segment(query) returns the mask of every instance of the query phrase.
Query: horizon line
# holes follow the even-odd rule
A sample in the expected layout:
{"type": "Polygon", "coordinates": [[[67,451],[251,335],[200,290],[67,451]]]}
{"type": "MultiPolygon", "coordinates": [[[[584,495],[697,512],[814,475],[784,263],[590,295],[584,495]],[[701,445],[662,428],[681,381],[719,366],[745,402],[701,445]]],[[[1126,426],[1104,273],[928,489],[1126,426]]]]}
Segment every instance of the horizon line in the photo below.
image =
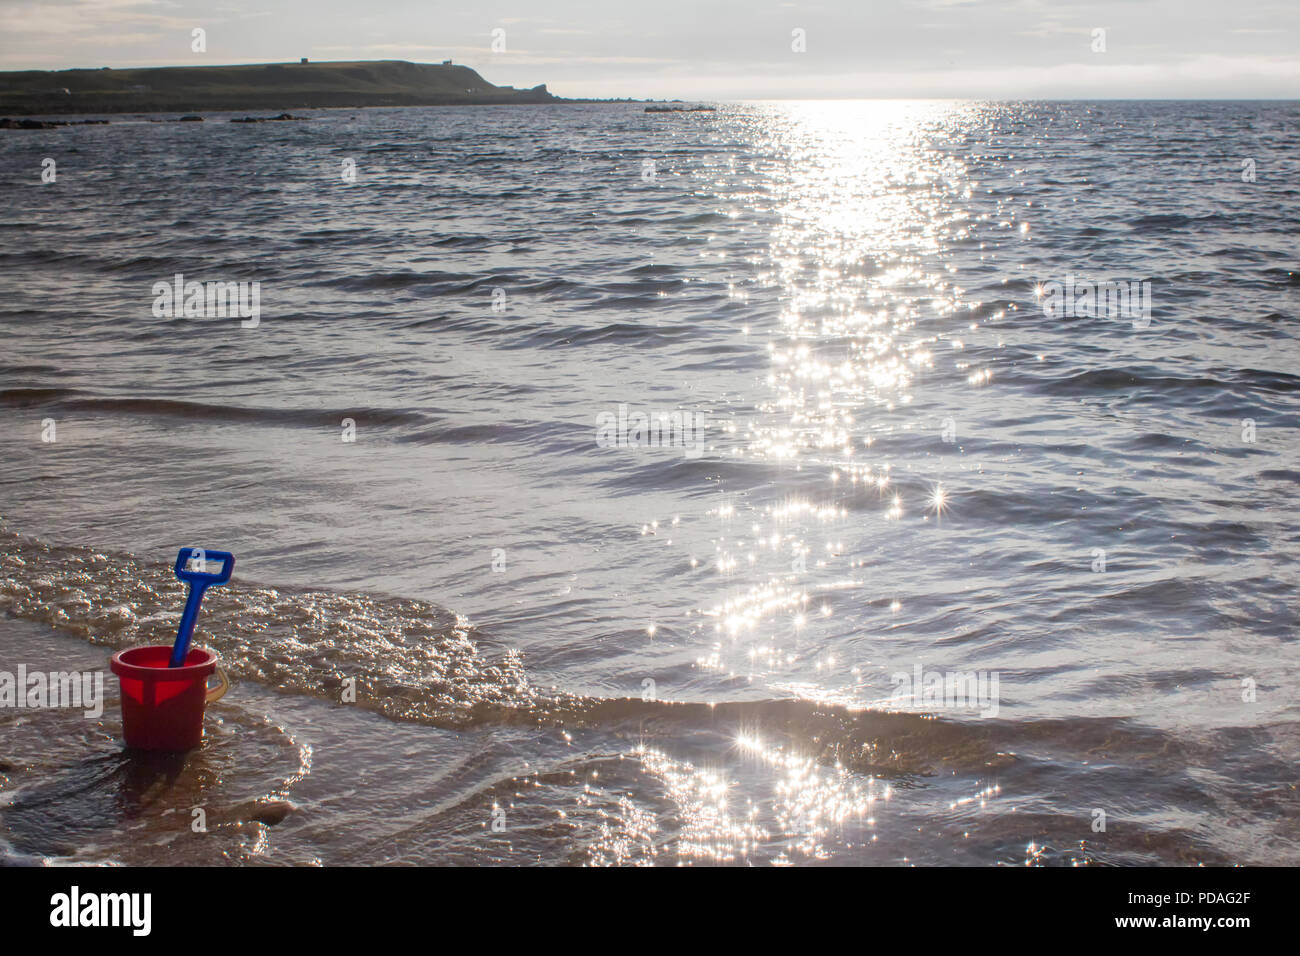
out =
{"type": "MultiPolygon", "coordinates": [[[[687,102],[725,104],[788,102],[849,102],[872,101],[905,102],[984,102],[1007,103],[1050,102],[1242,102],[1300,103],[1300,96],[1277,96],[1205,95],[1196,97],[1123,95],[1119,96],[987,96],[963,94],[914,96],[864,94],[829,94],[822,96],[795,94],[783,96],[715,98],[701,97],[626,95],[621,96],[567,95],[552,93],[557,102],[513,105],[563,105],[567,102],[687,102]]],[[[448,58],[443,61],[429,61],[394,58],[315,60],[296,59],[253,61],[228,63],[170,64],[139,66],[105,66],[37,67],[0,70],[0,75],[10,73],[45,72],[50,73],[182,69],[214,69],[265,66],[317,66],[337,64],[364,64],[403,63],[418,66],[464,68],[485,79],[477,67],[448,58]]],[[[422,108],[418,106],[396,105],[389,107],[302,107],[309,109],[361,108],[422,108]]],[[[548,82],[538,84],[549,88],[548,82]]]]}

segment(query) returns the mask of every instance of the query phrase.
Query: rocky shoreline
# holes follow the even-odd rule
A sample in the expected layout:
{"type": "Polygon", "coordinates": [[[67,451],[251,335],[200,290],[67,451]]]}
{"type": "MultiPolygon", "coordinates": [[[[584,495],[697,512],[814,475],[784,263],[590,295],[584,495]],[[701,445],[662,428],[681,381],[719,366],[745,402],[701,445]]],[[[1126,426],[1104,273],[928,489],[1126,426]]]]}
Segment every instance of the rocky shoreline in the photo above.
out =
{"type": "Polygon", "coordinates": [[[26,130],[45,129],[50,129],[67,126],[82,125],[108,125],[109,120],[86,119],[82,120],[54,121],[27,119],[15,120],[7,117],[0,119],[0,129],[22,129],[26,130]]]}

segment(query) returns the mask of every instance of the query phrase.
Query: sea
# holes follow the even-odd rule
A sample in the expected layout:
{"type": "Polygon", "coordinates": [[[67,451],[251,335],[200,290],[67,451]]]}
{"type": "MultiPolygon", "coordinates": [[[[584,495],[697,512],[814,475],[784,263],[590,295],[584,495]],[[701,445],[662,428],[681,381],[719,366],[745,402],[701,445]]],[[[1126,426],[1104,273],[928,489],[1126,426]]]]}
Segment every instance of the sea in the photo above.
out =
{"type": "Polygon", "coordinates": [[[109,124],[0,132],[0,851],[14,865],[1226,865],[1300,864],[1300,614],[1299,102],[881,100],[723,103],[713,112],[652,113],[630,103],[302,111],[301,119],[254,123],[113,115],[109,124]],[[233,552],[233,579],[206,592],[194,640],[216,652],[232,688],[208,709],[202,747],[180,756],[124,750],[113,651],[173,641],[186,593],[172,566],[181,546],[233,552]],[[18,669],[104,675],[100,714],[2,693],[18,669]]]}

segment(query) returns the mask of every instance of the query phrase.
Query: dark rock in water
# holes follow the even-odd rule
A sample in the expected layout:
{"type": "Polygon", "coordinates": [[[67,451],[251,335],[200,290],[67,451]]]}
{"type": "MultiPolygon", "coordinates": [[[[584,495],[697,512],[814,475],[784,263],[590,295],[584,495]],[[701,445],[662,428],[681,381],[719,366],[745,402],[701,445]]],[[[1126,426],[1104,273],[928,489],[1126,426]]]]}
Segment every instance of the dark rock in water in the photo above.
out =
{"type": "Polygon", "coordinates": [[[250,814],[249,819],[263,823],[268,826],[273,826],[283,821],[294,809],[293,805],[287,801],[271,801],[260,805],[250,814]]]}
{"type": "Polygon", "coordinates": [[[0,772],[8,772],[13,770],[15,765],[6,760],[0,759],[0,772]]]}
{"type": "Polygon", "coordinates": [[[203,116],[193,115],[187,115],[179,118],[178,122],[203,122],[204,120],[203,116]]]}
{"type": "Polygon", "coordinates": [[[236,118],[231,120],[232,123],[255,123],[273,121],[284,121],[293,120],[298,121],[307,119],[304,117],[297,117],[287,113],[283,113],[276,116],[270,117],[254,117],[246,116],[242,118],[236,118]]]}
{"type": "Polygon", "coordinates": [[[649,106],[645,108],[645,112],[650,113],[670,113],[693,112],[712,112],[716,111],[716,107],[704,106],[683,107],[679,106],[649,106]]]}
{"type": "Polygon", "coordinates": [[[69,125],[66,123],[35,120],[30,119],[14,120],[8,118],[0,119],[0,129],[51,129],[62,126],[69,125]]]}

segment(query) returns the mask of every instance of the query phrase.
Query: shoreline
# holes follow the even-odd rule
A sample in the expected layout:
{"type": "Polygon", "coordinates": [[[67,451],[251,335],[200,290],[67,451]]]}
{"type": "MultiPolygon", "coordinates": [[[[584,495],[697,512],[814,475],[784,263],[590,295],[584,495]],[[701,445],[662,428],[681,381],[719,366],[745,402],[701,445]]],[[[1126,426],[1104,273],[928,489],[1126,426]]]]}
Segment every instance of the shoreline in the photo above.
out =
{"type": "MultiPolygon", "coordinates": [[[[209,122],[237,124],[271,122],[310,121],[314,116],[279,111],[274,115],[253,115],[265,111],[238,107],[225,109],[183,110],[169,109],[124,111],[116,113],[97,111],[57,113],[53,112],[24,114],[0,111],[0,132],[8,130],[45,130],[86,126],[163,124],[209,122]]],[[[685,114],[718,112],[715,106],[648,108],[652,105],[689,101],[664,101],[608,99],[572,99],[556,98],[547,102],[465,103],[306,107],[312,114],[345,110],[439,109],[461,107],[556,107],[606,105],[623,105],[642,108],[646,114],[685,114]]]]}

